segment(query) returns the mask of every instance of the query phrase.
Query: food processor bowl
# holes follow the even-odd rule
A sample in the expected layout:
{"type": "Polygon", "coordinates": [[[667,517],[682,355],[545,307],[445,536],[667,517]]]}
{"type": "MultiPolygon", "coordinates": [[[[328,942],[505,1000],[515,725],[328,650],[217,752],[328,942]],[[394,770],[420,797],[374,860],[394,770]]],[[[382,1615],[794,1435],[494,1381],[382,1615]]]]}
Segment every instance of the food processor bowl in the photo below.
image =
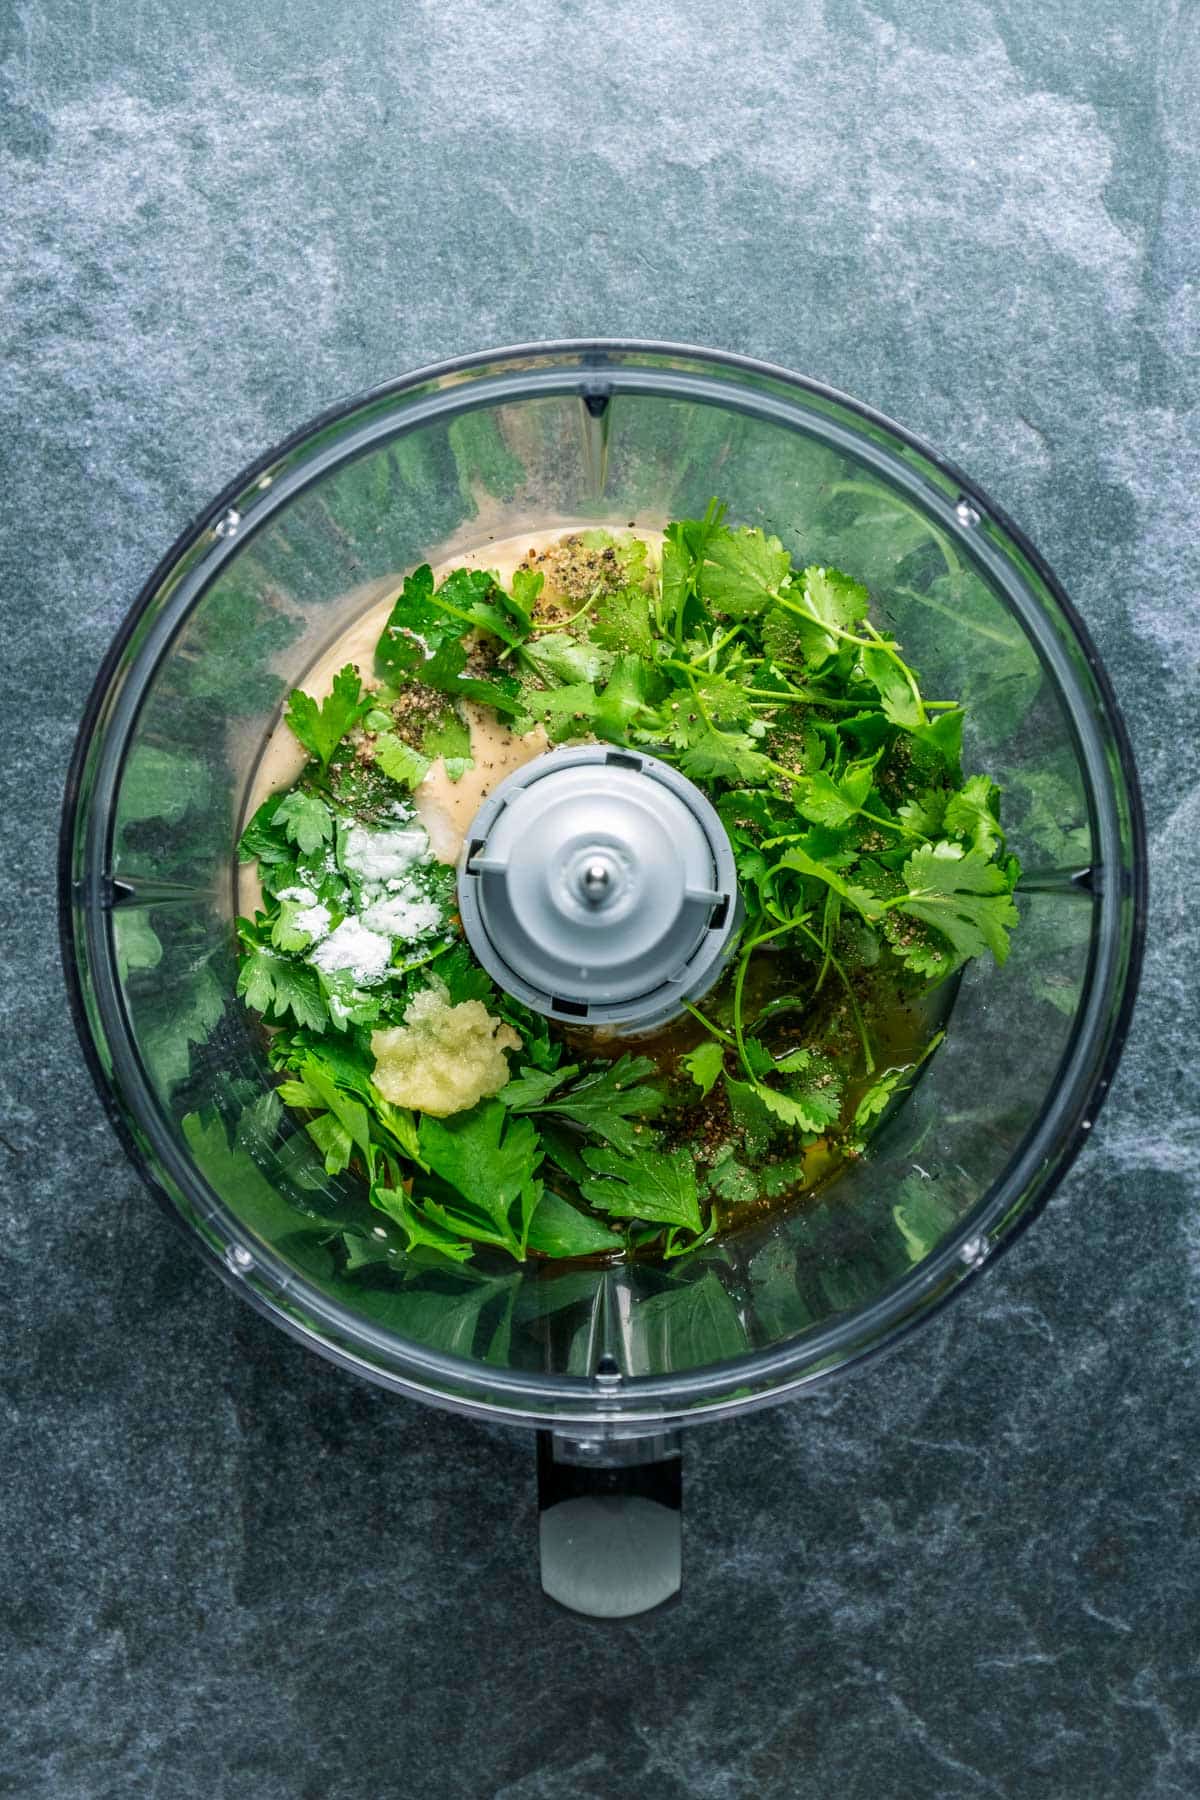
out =
{"type": "Polygon", "coordinates": [[[69,780],[60,849],[63,957],[82,1043],[113,1120],[152,1188],[213,1266],[265,1315],[334,1361],[401,1393],[466,1413],[540,1429],[543,1585],[582,1611],[637,1612],[678,1587],[678,1427],[808,1391],[891,1344],[973,1280],[1037,1213],[1090,1131],[1115,1067],[1134,998],[1144,924],[1145,841],[1130,748],[1096,651],[1059,585],[1028,542],[972,482],[902,429],[821,385],[745,358],[671,345],[619,340],[534,345],[441,363],[332,409],[254,465],[185,533],[152,576],[111,647],[86,711],[69,780]],[[1024,870],[1015,898],[1022,919],[1005,967],[970,965],[956,993],[948,1039],[854,1165],[807,1198],[669,1266],[449,1265],[405,1250],[352,1175],[330,1176],[302,1124],[277,1101],[262,1029],[235,994],[236,843],[258,765],[288,690],[411,569],[529,533],[584,524],[651,529],[701,512],[716,494],[732,520],[777,535],[798,562],[835,564],[870,587],[876,609],[930,689],[966,702],[965,769],[984,768],[1002,785],[1005,829],[1024,870]]]}

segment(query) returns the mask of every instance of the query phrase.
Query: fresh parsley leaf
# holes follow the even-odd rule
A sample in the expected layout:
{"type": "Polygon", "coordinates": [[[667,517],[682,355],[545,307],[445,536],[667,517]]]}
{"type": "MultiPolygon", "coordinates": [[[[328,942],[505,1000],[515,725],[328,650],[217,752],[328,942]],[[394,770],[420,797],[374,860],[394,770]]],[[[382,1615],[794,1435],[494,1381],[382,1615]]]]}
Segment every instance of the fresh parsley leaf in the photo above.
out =
{"type": "Polygon", "coordinates": [[[585,1197],[599,1210],[620,1217],[682,1227],[695,1232],[703,1230],[695,1168],[691,1159],[682,1155],[643,1150],[634,1155],[620,1153],[614,1149],[586,1147],[581,1156],[593,1175],[579,1185],[585,1197]]]}
{"type": "Polygon", "coordinates": [[[839,1096],[840,1090],[834,1089],[827,1093],[813,1086],[797,1088],[793,1091],[783,1092],[761,1082],[754,1084],[754,1094],[768,1110],[783,1123],[809,1133],[820,1133],[836,1120],[840,1113],[839,1096]]]}
{"type": "Polygon", "coordinates": [[[306,963],[292,961],[252,941],[246,945],[239,965],[237,992],[253,1010],[267,1016],[282,1018],[290,1012],[299,1025],[318,1030],[329,1025],[329,1015],[321,994],[316,970],[306,963]]]}
{"type": "MultiPolygon", "coordinates": [[[[489,1241],[500,1243],[519,1259],[523,1258],[525,1246],[524,1232],[519,1222],[515,1225],[510,1214],[517,1203],[528,1206],[528,1192],[543,1154],[536,1131],[530,1120],[513,1116],[498,1100],[484,1100],[466,1112],[443,1120],[424,1115],[419,1130],[420,1153],[428,1168],[461,1194],[493,1229],[489,1241]]],[[[433,1208],[427,1202],[425,1210],[446,1223],[451,1209],[433,1208]]]]}
{"type": "Polygon", "coordinates": [[[320,705],[310,696],[297,688],[291,692],[286,722],[302,746],[326,768],[335,748],[372,706],[370,694],[364,694],[357,670],[349,663],[334,678],[330,695],[320,705]]]}
{"type": "Polygon", "coordinates": [[[399,738],[395,733],[389,731],[378,734],[373,749],[374,760],[390,779],[410,790],[416,787],[424,777],[430,765],[429,759],[399,738]]]}
{"type": "Polygon", "coordinates": [[[303,854],[310,855],[324,842],[331,842],[334,834],[334,824],[332,814],[323,800],[296,787],[279,798],[271,823],[277,828],[282,827],[288,839],[298,845],[303,854]]]}
{"type": "Polygon", "coordinates": [[[462,628],[432,605],[434,586],[432,570],[428,564],[423,564],[405,578],[400,596],[396,600],[376,647],[375,657],[377,673],[394,678],[407,677],[421,668],[427,658],[448,635],[461,635],[462,628]]]}
{"type": "Polygon", "coordinates": [[[544,1071],[526,1067],[500,1091],[498,1098],[512,1110],[519,1112],[537,1110],[553,1091],[578,1072],[579,1065],[568,1065],[558,1070],[544,1071]]]}
{"type": "Polygon", "coordinates": [[[238,860],[242,862],[259,861],[262,865],[290,861],[292,853],[287,845],[287,837],[281,825],[276,823],[276,814],[284,796],[272,795],[259,806],[243,832],[237,847],[238,860]]]}
{"type": "Polygon", "coordinates": [[[522,1071],[529,1086],[515,1100],[509,1097],[519,1082],[510,1083],[501,1096],[515,1112],[531,1111],[564,1117],[630,1156],[639,1149],[638,1137],[644,1135],[636,1132],[630,1120],[645,1120],[656,1116],[664,1104],[661,1089],[644,1081],[644,1077],[655,1072],[654,1060],[625,1053],[615,1063],[595,1065],[582,1077],[551,1098],[535,1097],[538,1083],[531,1079],[534,1071],[522,1071]]]}
{"type": "Polygon", "coordinates": [[[405,1190],[373,1183],[370,1192],[371,1204],[397,1224],[403,1232],[409,1250],[423,1247],[436,1250],[456,1261],[464,1261],[474,1253],[473,1244],[449,1227],[425,1216],[405,1190]]]}
{"type": "Polygon", "coordinates": [[[437,959],[436,973],[447,989],[450,1004],[457,1005],[469,1000],[478,1000],[490,1006],[495,998],[494,986],[486,971],[475,960],[465,943],[458,943],[447,953],[437,959]]]}
{"type": "Polygon", "coordinates": [[[427,726],[422,737],[422,753],[431,761],[442,757],[448,779],[456,783],[467,770],[474,766],[471,750],[470,729],[452,708],[427,726]]]}
{"type": "Polygon", "coordinates": [[[528,1245],[530,1249],[555,1257],[578,1257],[613,1251],[619,1247],[620,1239],[611,1229],[590,1218],[548,1189],[542,1195],[529,1226],[528,1245]]]}
{"type": "Polygon", "coordinates": [[[706,1097],[721,1074],[723,1067],[724,1054],[721,1044],[710,1037],[680,1058],[681,1065],[685,1068],[700,1091],[702,1097],[706,1097]]]}

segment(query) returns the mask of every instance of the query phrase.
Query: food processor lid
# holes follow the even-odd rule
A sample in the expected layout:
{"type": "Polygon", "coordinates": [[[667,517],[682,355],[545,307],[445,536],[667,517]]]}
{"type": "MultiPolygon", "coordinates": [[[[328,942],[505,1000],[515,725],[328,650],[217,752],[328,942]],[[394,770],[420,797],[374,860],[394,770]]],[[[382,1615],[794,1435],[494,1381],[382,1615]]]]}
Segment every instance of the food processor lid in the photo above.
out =
{"type": "Polygon", "coordinates": [[[729,840],[715,810],[691,782],[654,756],[589,745],[546,752],[507,777],[484,803],[470,830],[459,879],[459,909],[467,937],[479,961],[505,989],[542,1014],[631,1030],[651,1028],[682,1012],[684,1002],[707,991],[725,963],[738,921],[735,867],[729,840]]]}

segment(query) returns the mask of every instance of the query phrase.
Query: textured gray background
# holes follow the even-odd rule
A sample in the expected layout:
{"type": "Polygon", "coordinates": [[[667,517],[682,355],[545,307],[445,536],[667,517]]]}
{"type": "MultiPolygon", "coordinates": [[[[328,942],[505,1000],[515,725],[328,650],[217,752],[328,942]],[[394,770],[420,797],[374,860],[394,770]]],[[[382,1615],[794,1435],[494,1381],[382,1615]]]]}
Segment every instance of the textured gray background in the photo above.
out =
{"type": "Polygon", "coordinates": [[[4,1608],[9,1632],[1,1790],[31,1800],[378,1800],[379,1796],[946,1797],[1162,1800],[1199,1791],[1197,1332],[1196,840],[1200,836],[1198,402],[1200,14],[1193,0],[756,0],[294,1],[10,0],[0,8],[2,155],[3,620],[13,676],[2,865],[15,888],[4,937],[4,1608]],[[582,333],[667,335],[771,357],[852,391],[939,443],[1023,522],[1067,583],[1111,668],[1144,771],[1156,880],[1145,990],[1120,1081],[1089,1150],[1032,1234],[962,1302],[895,1356],[828,1396],[694,1436],[689,1446],[688,1585],[681,1607],[630,1628],[591,1629],[543,1606],[535,1586],[530,1442],[389,1399],[305,1356],[198,1269],[125,1166],[82,1070],[54,962],[52,861],[58,796],[77,718],[105,643],[161,550],[242,463],[333,398],[435,357],[514,340],[582,333]]]}

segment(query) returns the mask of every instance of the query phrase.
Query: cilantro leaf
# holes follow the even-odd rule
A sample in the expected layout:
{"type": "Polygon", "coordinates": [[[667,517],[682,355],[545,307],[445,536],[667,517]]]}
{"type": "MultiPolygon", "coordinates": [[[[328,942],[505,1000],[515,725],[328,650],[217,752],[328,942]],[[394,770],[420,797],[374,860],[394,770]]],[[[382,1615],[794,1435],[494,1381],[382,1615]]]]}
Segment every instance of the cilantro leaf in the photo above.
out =
{"type": "Polygon", "coordinates": [[[528,640],[523,649],[523,661],[534,668],[542,679],[558,684],[586,682],[590,684],[603,677],[612,666],[612,657],[596,643],[590,644],[566,633],[550,633],[528,640]]]}
{"type": "Polygon", "coordinates": [[[702,719],[696,726],[681,757],[681,767],[684,773],[696,781],[723,780],[729,782],[746,783],[765,782],[772,770],[771,760],[754,748],[754,740],[743,732],[721,731],[702,719]]]}
{"type": "Polygon", "coordinates": [[[306,856],[314,852],[322,842],[332,841],[334,833],[333,816],[323,800],[298,788],[294,788],[279,799],[271,823],[276,827],[282,827],[288,839],[297,844],[306,856]]]}
{"type": "Polygon", "coordinates": [[[717,610],[742,619],[760,613],[772,603],[790,572],[790,559],[778,538],[765,536],[756,526],[733,529],[721,526],[711,532],[705,546],[698,584],[700,595],[717,610]]]}
{"type": "Polygon", "coordinates": [[[882,1114],[895,1096],[909,1088],[920,1067],[944,1039],[945,1032],[937,1032],[917,1060],[886,1071],[865,1090],[858,1102],[852,1119],[852,1128],[856,1133],[862,1132],[872,1119],[882,1114]]]}
{"type": "Polygon", "coordinates": [[[756,1199],[759,1193],[759,1183],[754,1173],[738,1162],[731,1147],[727,1146],[710,1169],[707,1180],[708,1189],[732,1205],[744,1205],[756,1199]]]}
{"type": "Polygon", "coordinates": [[[1019,916],[1011,899],[1009,879],[1004,870],[976,849],[966,851],[959,845],[944,840],[918,848],[904,864],[902,873],[909,892],[888,904],[931,926],[939,935],[948,940],[961,961],[990,950],[999,965],[1007,959],[1009,929],[1017,924],[1019,916]]]}
{"type": "Polygon", "coordinates": [[[921,791],[898,807],[897,816],[906,829],[914,835],[931,842],[941,834],[949,796],[946,790],[929,788],[921,791]]]}
{"type": "Polygon", "coordinates": [[[376,738],[373,750],[374,760],[387,776],[398,784],[410,789],[415,788],[425,776],[430,765],[429,759],[406,743],[393,732],[382,732],[376,738]]]}
{"type": "Polygon", "coordinates": [[[656,697],[657,680],[651,667],[636,655],[624,654],[616,658],[607,682],[599,696],[594,715],[596,735],[623,742],[629,724],[641,713],[650,707],[656,697]]]}
{"type": "Polygon", "coordinates": [[[625,586],[599,599],[595,609],[595,621],[589,634],[594,643],[609,651],[632,653],[647,659],[655,654],[656,642],[651,623],[651,597],[643,587],[625,586]]]}
{"type": "Polygon", "coordinates": [[[925,724],[926,718],[922,704],[903,668],[883,648],[870,648],[861,651],[861,662],[864,674],[879,693],[883,712],[890,721],[906,729],[912,730],[925,724]]]}
{"type": "Polygon", "coordinates": [[[743,686],[738,682],[718,673],[697,676],[695,686],[696,696],[702,707],[713,720],[731,724],[744,723],[752,718],[754,713],[753,703],[743,686]]]}
{"type": "Polygon", "coordinates": [[[935,719],[911,731],[912,742],[932,754],[948,770],[955,781],[961,780],[961,760],[963,727],[965,714],[961,706],[941,712],[935,719]]]}
{"type": "Polygon", "coordinates": [[[682,1227],[695,1232],[703,1230],[695,1168],[687,1156],[644,1150],[635,1155],[623,1154],[613,1149],[586,1147],[581,1156],[593,1175],[579,1185],[586,1199],[598,1209],[611,1215],[682,1227]]]}
{"type": "Polygon", "coordinates": [[[514,572],[509,593],[506,597],[506,603],[512,611],[529,630],[532,626],[533,615],[544,585],[544,573],[519,567],[514,572]]]}
{"type": "Polygon", "coordinates": [[[838,633],[852,630],[866,615],[870,598],[865,587],[839,571],[811,565],[804,570],[798,592],[794,584],[788,594],[788,616],[809,660],[818,663],[836,654],[839,647],[838,633]]]}
{"type": "Polygon", "coordinates": [[[822,882],[851,904],[869,921],[879,918],[883,910],[883,902],[865,886],[844,880],[830,862],[817,860],[794,841],[791,846],[780,859],[779,865],[822,882]]]}
{"type": "Polygon", "coordinates": [[[473,626],[489,632],[510,647],[515,647],[522,642],[530,627],[529,618],[520,603],[507,594],[490,571],[473,570],[462,567],[451,572],[435,591],[430,601],[431,606],[456,621],[459,631],[473,626]]]}
{"type": "Polygon", "coordinates": [[[347,664],[334,678],[330,695],[320,705],[300,688],[292,690],[285,719],[297,740],[325,768],[338,744],[372,706],[371,696],[363,693],[360,677],[353,665],[347,664]]]}
{"type": "Polygon", "coordinates": [[[722,1045],[710,1037],[680,1058],[681,1062],[704,1097],[708,1095],[722,1071],[724,1055],[722,1045]]]}
{"type": "Polygon", "coordinates": [[[969,841],[972,847],[989,856],[1004,843],[1004,835],[999,826],[999,788],[985,775],[970,776],[959,791],[950,796],[945,808],[944,821],[945,830],[951,836],[969,841]]]}
{"type": "Polygon", "coordinates": [[[420,681],[449,695],[474,700],[508,716],[521,713],[523,709],[519,686],[514,678],[505,675],[489,679],[464,674],[468,660],[467,650],[459,640],[451,638],[441,642],[431,657],[420,666],[420,681]]]}
{"type": "Polygon", "coordinates": [[[864,762],[851,763],[839,778],[821,770],[800,785],[796,801],[798,811],[811,822],[836,830],[848,824],[865,806],[873,785],[875,763],[874,759],[864,762]]]}

